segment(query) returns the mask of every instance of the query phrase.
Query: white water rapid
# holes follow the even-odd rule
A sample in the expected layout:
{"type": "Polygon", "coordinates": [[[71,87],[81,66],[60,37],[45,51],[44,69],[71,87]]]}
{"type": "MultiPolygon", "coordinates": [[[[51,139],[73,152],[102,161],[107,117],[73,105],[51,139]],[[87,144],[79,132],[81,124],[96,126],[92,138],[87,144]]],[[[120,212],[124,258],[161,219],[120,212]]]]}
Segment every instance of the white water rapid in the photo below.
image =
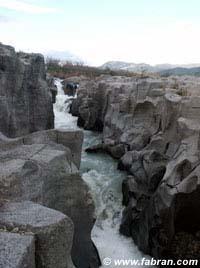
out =
{"type": "MultiPolygon", "coordinates": [[[[117,162],[109,156],[105,154],[87,154],[84,149],[101,141],[101,135],[90,131],[84,131],[84,140],[82,156],[81,172],[84,180],[86,181],[90,188],[95,201],[97,222],[96,222],[92,232],[92,238],[98,250],[102,263],[103,268],[110,267],[108,268],[121,267],[142,267],[142,265],[126,265],[115,265],[113,260],[122,259],[128,260],[131,259],[135,259],[140,261],[144,257],[148,259],[149,257],[141,253],[131,239],[120,235],[119,231],[119,227],[121,219],[122,205],[121,206],[122,201],[121,184],[126,175],[118,170],[117,169],[117,162]],[[108,265],[102,261],[106,258],[110,258],[112,262],[108,265]]],[[[57,79],[55,83],[58,89],[57,101],[54,105],[55,121],[55,128],[69,128],[78,129],[77,124],[77,118],[68,113],[68,110],[70,98],[63,92],[61,80],[57,79]]]]}

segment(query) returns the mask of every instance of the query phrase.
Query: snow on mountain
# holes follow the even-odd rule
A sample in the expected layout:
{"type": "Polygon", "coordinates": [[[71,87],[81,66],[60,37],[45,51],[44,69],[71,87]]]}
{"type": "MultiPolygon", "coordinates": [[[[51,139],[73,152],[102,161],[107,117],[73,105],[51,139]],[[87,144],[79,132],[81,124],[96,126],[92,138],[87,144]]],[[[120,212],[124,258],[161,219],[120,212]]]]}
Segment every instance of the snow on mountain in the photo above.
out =
{"type": "Polygon", "coordinates": [[[82,62],[82,59],[76,55],[75,55],[72,53],[68,51],[55,51],[54,50],[50,51],[44,52],[45,57],[48,58],[52,58],[57,59],[61,61],[79,62],[82,62]]]}
{"type": "Polygon", "coordinates": [[[147,71],[148,72],[159,72],[165,70],[169,70],[171,69],[180,67],[185,68],[199,67],[200,65],[200,64],[190,64],[176,65],[165,63],[167,64],[158,64],[153,66],[145,63],[138,63],[140,64],[135,63],[131,63],[120,61],[110,61],[105,63],[99,68],[103,69],[120,70],[125,70],[135,72],[147,71]]]}

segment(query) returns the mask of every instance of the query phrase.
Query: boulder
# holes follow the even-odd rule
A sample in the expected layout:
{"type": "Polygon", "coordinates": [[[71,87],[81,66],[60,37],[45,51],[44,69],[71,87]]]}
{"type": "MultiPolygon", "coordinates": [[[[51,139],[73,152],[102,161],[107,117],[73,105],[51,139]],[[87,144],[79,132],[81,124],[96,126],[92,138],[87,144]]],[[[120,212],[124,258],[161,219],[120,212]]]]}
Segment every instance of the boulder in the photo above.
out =
{"type": "Polygon", "coordinates": [[[89,147],[90,148],[86,148],[86,152],[91,153],[106,153],[110,154],[113,158],[118,159],[120,159],[124,154],[126,150],[126,146],[125,146],[122,144],[112,145],[114,144],[107,144],[101,143],[103,144],[99,144],[89,147]]]}
{"type": "Polygon", "coordinates": [[[60,129],[56,129],[58,130],[52,130],[36,132],[27,136],[23,137],[23,143],[26,144],[51,144],[56,143],[61,144],[71,150],[71,152],[72,160],[77,167],[78,168],[80,167],[83,138],[83,132],[78,130],[73,131],[75,130],[68,129],[70,130],[64,129],[66,130],[60,129]]]}
{"type": "Polygon", "coordinates": [[[70,255],[72,243],[73,235],[73,224],[71,220],[65,215],[59,212],[42,206],[28,201],[24,202],[16,203],[8,203],[1,207],[0,214],[0,228],[4,227],[8,230],[16,230],[19,232],[30,232],[34,234],[36,239],[35,246],[35,252],[36,268],[74,268],[71,259],[70,255]]]}
{"type": "Polygon", "coordinates": [[[69,96],[75,96],[78,86],[78,84],[73,82],[68,82],[65,84],[64,82],[64,93],[69,96]]]}
{"type": "Polygon", "coordinates": [[[74,264],[78,267],[85,268],[89,266],[94,267],[99,267],[99,260],[98,253],[95,248],[91,239],[91,231],[94,224],[94,204],[88,188],[80,176],[78,168],[80,164],[83,135],[82,131],[73,131],[50,130],[46,131],[36,132],[20,138],[13,139],[9,139],[1,134],[0,153],[0,195],[2,200],[9,200],[15,202],[22,202],[26,199],[42,205],[59,211],[67,215],[72,219],[75,228],[74,233],[74,239],[72,251],[72,256],[74,264]]]}

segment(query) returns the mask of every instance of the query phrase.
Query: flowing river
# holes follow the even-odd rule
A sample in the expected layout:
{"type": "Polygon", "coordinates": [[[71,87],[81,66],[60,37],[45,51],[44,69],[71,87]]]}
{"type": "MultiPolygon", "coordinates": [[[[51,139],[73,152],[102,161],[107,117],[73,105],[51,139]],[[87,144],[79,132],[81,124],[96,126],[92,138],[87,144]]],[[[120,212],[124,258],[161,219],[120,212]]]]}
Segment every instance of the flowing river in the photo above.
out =
{"type": "MultiPolygon", "coordinates": [[[[96,217],[97,219],[92,231],[92,238],[98,250],[102,263],[102,267],[143,267],[140,265],[115,265],[114,261],[123,259],[127,260],[131,259],[140,260],[144,257],[148,259],[149,257],[140,252],[137,247],[130,238],[125,237],[119,234],[119,227],[121,219],[122,208],[122,193],[121,188],[122,182],[126,175],[126,174],[117,170],[117,162],[109,156],[105,154],[89,154],[85,152],[85,148],[101,142],[101,135],[91,131],[84,131],[84,139],[81,169],[82,177],[89,186],[95,202],[96,210],[96,217]]],[[[55,128],[78,129],[77,124],[77,118],[68,113],[69,109],[70,98],[63,92],[61,80],[57,79],[55,83],[58,89],[58,93],[56,101],[54,105],[55,121],[55,128]]]]}

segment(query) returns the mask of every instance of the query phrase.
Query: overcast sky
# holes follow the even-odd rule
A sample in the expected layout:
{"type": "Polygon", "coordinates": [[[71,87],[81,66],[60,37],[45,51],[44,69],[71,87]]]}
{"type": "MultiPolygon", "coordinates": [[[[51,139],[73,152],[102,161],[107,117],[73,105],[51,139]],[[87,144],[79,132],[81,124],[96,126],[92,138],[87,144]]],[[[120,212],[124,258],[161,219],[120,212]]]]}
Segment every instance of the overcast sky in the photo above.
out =
{"type": "Polygon", "coordinates": [[[58,0],[0,0],[0,42],[12,45],[17,49],[34,52],[43,52],[52,50],[61,51],[69,51],[91,64],[98,65],[110,60],[119,60],[138,63],[145,62],[150,64],[165,63],[181,64],[186,63],[200,63],[200,0],[58,0]]]}

